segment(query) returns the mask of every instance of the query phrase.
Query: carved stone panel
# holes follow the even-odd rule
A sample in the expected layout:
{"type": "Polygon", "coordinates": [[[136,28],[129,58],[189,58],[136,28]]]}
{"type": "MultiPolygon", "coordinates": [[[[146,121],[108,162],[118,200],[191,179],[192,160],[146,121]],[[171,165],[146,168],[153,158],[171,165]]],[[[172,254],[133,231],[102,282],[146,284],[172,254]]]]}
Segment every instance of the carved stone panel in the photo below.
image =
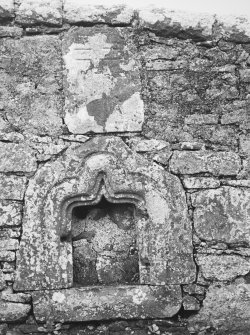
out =
{"type": "MultiPolygon", "coordinates": [[[[95,291],[97,285],[99,290],[110,287],[111,293],[114,286],[121,285],[126,288],[121,304],[126,304],[136,285],[144,293],[143,284],[158,286],[162,286],[171,291],[177,285],[190,283],[195,280],[196,273],[192,255],[191,223],[188,217],[185,195],[178,178],[169,174],[162,168],[148,162],[130,150],[121,139],[109,137],[101,138],[97,137],[81,145],[67,150],[61,157],[42,166],[30,181],[26,194],[22,237],[18,254],[18,264],[15,290],[20,291],[31,290],[35,291],[69,289],[65,294],[69,294],[80,287],[88,289],[80,293],[95,291]]],[[[42,294],[44,304],[53,303],[47,291],[42,294]]],[[[39,291],[33,298],[41,299],[39,291]]],[[[177,300],[182,296],[178,289],[177,300]]],[[[139,317],[141,312],[130,314],[139,317]]],[[[112,317],[118,317],[115,312],[112,317]]],[[[164,316],[159,312],[159,318],[164,316]]]]}

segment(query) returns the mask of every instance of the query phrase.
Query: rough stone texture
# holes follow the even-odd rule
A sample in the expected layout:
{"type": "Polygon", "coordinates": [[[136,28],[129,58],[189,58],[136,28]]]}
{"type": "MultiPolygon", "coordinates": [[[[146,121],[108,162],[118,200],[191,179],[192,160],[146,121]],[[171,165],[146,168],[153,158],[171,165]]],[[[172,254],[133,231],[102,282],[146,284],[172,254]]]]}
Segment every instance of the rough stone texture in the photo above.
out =
{"type": "Polygon", "coordinates": [[[225,186],[217,189],[200,191],[192,194],[192,204],[194,207],[194,228],[199,237],[203,240],[223,242],[231,244],[236,243],[249,246],[250,244],[249,208],[250,201],[250,190],[246,189],[225,186]]]}
{"type": "Polygon", "coordinates": [[[220,181],[213,178],[205,177],[191,177],[189,178],[184,178],[183,180],[183,184],[185,188],[190,189],[201,189],[212,188],[216,188],[220,187],[220,181]]]}
{"type": "Polygon", "coordinates": [[[14,0],[0,0],[0,19],[6,19],[13,18],[14,16],[14,0]]]}
{"type": "Polygon", "coordinates": [[[55,0],[51,1],[47,0],[19,0],[19,5],[16,11],[16,22],[22,25],[27,26],[35,24],[58,25],[62,25],[62,0],[55,0]]]}
{"type": "Polygon", "coordinates": [[[170,170],[175,173],[182,174],[188,174],[209,173],[216,176],[223,175],[236,175],[239,171],[241,166],[241,162],[239,156],[232,152],[209,152],[204,151],[198,152],[194,152],[182,151],[184,152],[175,151],[170,161],[170,170]]]}
{"type": "Polygon", "coordinates": [[[14,176],[10,176],[2,174],[0,174],[0,187],[1,191],[0,198],[2,200],[23,200],[24,195],[26,187],[27,179],[24,177],[14,176]]]}
{"type": "Polygon", "coordinates": [[[0,240],[0,251],[4,250],[8,251],[9,250],[17,250],[19,248],[19,244],[18,240],[14,239],[9,239],[7,240],[0,240]]]}
{"type": "Polygon", "coordinates": [[[58,37],[54,36],[33,36],[31,37],[25,37],[19,40],[5,39],[0,39],[0,65],[1,63],[0,90],[1,93],[0,102],[1,107],[0,112],[5,122],[3,126],[9,125],[20,131],[29,132],[42,135],[46,134],[55,135],[61,133],[62,121],[62,103],[61,90],[62,86],[60,48],[60,41],[58,37]]]}
{"type": "Polygon", "coordinates": [[[167,173],[161,168],[149,163],[133,152],[118,138],[103,137],[97,137],[77,147],[67,150],[64,155],[53,162],[49,162],[39,169],[35,176],[30,180],[25,199],[26,208],[23,220],[23,231],[18,258],[17,278],[15,284],[15,290],[38,290],[42,288],[57,289],[71,287],[73,283],[72,268],[72,261],[71,212],[75,203],[84,206],[98,203],[103,195],[110,202],[124,202],[134,204],[142,213],[142,217],[136,222],[137,240],[139,257],[140,283],[157,285],[189,283],[194,281],[196,274],[196,270],[193,260],[191,234],[191,223],[188,217],[185,195],[178,178],[167,173]]]}
{"type": "Polygon", "coordinates": [[[14,27],[0,26],[0,37],[21,37],[23,33],[23,29],[18,27],[14,27]]]}
{"type": "Polygon", "coordinates": [[[229,281],[234,279],[239,276],[243,276],[250,272],[250,259],[235,255],[203,255],[198,254],[196,259],[197,263],[200,268],[201,273],[205,279],[210,280],[229,281]]]}
{"type": "Polygon", "coordinates": [[[20,203],[11,201],[1,200],[0,203],[0,227],[17,226],[21,224],[21,216],[22,206],[20,203]]]}
{"type": "Polygon", "coordinates": [[[80,23],[84,22],[97,23],[120,24],[128,24],[132,21],[134,14],[133,10],[125,6],[108,6],[98,5],[100,6],[88,4],[77,0],[65,0],[64,5],[64,20],[72,24],[80,23]]]}
{"type": "Polygon", "coordinates": [[[102,320],[116,318],[124,318],[128,319],[135,318],[158,317],[161,318],[170,317],[176,314],[179,310],[181,306],[181,290],[179,286],[160,287],[154,286],[150,287],[146,286],[133,286],[129,288],[121,286],[102,289],[98,288],[94,290],[87,288],[54,291],[49,291],[32,293],[34,308],[34,314],[37,320],[43,322],[46,320],[52,319],[57,322],[98,320],[102,320]]]}
{"type": "Polygon", "coordinates": [[[249,307],[250,303],[250,284],[232,284],[227,286],[215,285],[211,285],[206,294],[206,298],[203,302],[203,306],[198,315],[192,317],[189,323],[189,331],[201,331],[210,328],[210,327],[214,329],[216,334],[226,334],[226,332],[233,334],[246,334],[249,332],[250,324],[250,311],[249,307]]]}
{"type": "Polygon", "coordinates": [[[35,172],[37,167],[34,151],[28,146],[23,144],[0,143],[0,172],[35,172]]]}
{"type": "Polygon", "coordinates": [[[87,28],[73,28],[63,36],[63,56],[65,67],[64,87],[66,100],[65,103],[65,122],[71,132],[75,134],[83,134],[91,131],[97,133],[108,132],[141,131],[144,114],[143,111],[143,102],[140,95],[140,83],[138,63],[136,56],[136,50],[131,37],[131,32],[121,28],[111,28],[104,26],[99,27],[87,28]]]}
{"type": "Polygon", "coordinates": [[[31,310],[31,306],[26,304],[14,303],[3,301],[0,298],[0,318],[1,322],[12,322],[21,321],[25,319],[28,315],[29,311],[31,310]]]}

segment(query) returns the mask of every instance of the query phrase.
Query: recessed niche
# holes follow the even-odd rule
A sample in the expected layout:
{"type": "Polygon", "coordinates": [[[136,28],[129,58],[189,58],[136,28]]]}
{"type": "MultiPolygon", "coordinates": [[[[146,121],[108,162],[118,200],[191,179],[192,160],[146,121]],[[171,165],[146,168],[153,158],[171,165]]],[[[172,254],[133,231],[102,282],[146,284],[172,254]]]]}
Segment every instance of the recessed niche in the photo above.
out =
{"type": "Polygon", "coordinates": [[[71,233],[72,237],[73,257],[73,280],[74,286],[108,285],[123,284],[135,284],[139,283],[139,275],[138,248],[136,238],[136,232],[135,217],[136,209],[134,205],[130,203],[113,203],[109,202],[103,197],[98,204],[90,206],[79,206],[74,208],[72,212],[72,229],[71,233]]]}

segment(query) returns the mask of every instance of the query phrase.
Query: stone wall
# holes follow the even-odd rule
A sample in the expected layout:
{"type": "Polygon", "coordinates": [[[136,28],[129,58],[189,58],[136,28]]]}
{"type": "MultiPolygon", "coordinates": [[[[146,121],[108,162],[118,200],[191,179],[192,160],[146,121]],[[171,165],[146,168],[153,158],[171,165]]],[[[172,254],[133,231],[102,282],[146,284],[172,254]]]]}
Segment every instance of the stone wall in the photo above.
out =
{"type": "MultiPolygon", "coordinates": [[[[0,249],[0,334],[8,335],[29,334],[115,335],[250,334],[250,20],[246,17],[199,15],[159,9],[134,10],[119,6],[111,8],[87,6],[76,0],[0,0],[0,249]],[[148,212],[138,205],[134,194],[127,199],[138,207],[138,222],[151,215],[161,236],[154,230],[152,241],[148,242],[143,224],[137,233],[141,249],[150,244],[150,252],[141,251],[137,256],[134,238],[137,228],[130,224],[133,206],[117,205],[119,192],[110,197],[112,205],[103,203],[89,213],[88,226],[84,236],[85,244],[79,243],[79,224],[69,233],[61,232],[62,222],[51,215],[54,197],[77,187],[79,193],[85,180],[66,184],[73,177],[90,175],[88,181],[94,180],[97,169],[116,180],[116,190],[122,184],[147,197],[148,212]],[[73,266],[63,261],[69,257],[54,256],[68,238],[73,242],[78,282],[87,280],[88,285],[113,284],[110,288],[92,290],[90,295],[72,286],[70,277],[64,271],[73,266]],[[98,254],[116,252],[111,264],[98,254]],[[98,161],[87,161],[89,153],[100,153],[98,161]],[[89,242],[98,249],[97,255],[90,252],[89,242]],[[110,156],[118,157],[115,163],[105,161],[110,156]],[[119,284],[134,284],[121,291],[119,284]],[[129,259],[116,256],[130,252],[129,259]],[[43,200],[50,194],[52,205],[43,200]],[[157,197],[153,185],[161,192],[161,197],[157,197]],[[57,187],[61,178],[65,183],[62,188],[57,187]],[[137,266],[139,260],[140,279],[137,266]],[[56,246],[57,237],[61,239],[56,246]]],[[[84,220],[87,215],[74,213],[73,221],[84,220]]]]}

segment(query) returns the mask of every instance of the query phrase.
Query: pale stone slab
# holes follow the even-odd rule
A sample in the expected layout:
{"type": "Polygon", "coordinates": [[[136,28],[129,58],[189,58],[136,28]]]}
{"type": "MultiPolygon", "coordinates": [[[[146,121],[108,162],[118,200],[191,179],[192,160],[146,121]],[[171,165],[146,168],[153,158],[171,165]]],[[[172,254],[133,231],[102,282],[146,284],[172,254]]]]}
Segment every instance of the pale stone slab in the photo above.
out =
{"type": "Polygon", "coordinates": [[[63,39],[63,57],[65,69],[64,83],[65,97],[65,122],[70,132],[76,134],[84,134],[90,132],[100,133],[110,132],[141,131],[144,118],[144,113],[143,102],[140,94],[141,88],[140,84],[139,65],[136,55],[136,48],[132,41],[128,31],[123,28],[112,28],[105,26],[98,26],[90,28],[76,27],[65,33],[63,39]]]}
{"type": "Polygon", "coordinates": [[[212,327],[221,334],[225,332],[231,334],[248,334],[250,327],[250,284],[232,284],[224,286],[218,285],[211,285],[207,291],[205,300],[203,302],[203,306],[198,314],[190,318],[188,322],[189,326],[189,331],[193,332],[212,327]]]}
{"type": "Polygon", "coordinates": [[[209,173],[216,176],[223,175],[236,175],[240,171],[241,165],[240,157],[236,153],[232,152],[223,152],[201,151],[194,152],[186,151],[175,151],[170,161],[170,170],[175,173],[186,174],[209,173]]]}
{"type": "Polygon", "coordinates": [[[244,14],[246,15],[233,15],[235,14],[227,15],[218,15],[220,14],[215,15],[216,21],[216,29],[218,37],[228,40],[236,42],[249,43],[250,39],[250,17],[248,13],[244,14]]]}
{"type": "Polygon", "coordinates": [[[104,320],[120,318],[126,319],[143,318],[162,318],[174,316],[180,309],[182,300],[181,293],[181,288],[178,286],[151,287],[145,286],[116,286],[112,287],[74,288],[66,290],[56,291],[32,292],[34,313],[36,320],[43,322],[49,319],[59,322],[77,321],[75,322],[85,321],[104,320]]]}
{"type": "Polygon", "coordinates": [[[19,200],[23,200],[24,194],[26,187],[27,180],[26,177],[12,176],[0,174],[0,188],[1,190],[0,199],[19,200]]]}
{"type": "Polygon", "coordinates": [[[64,0],[64,21],[72,24],[84,22],[97,23],[122,24],[129,24],[132,20],[134,15],[134,11],[130,8],[126,6],[122,5],[92,5],[83,1],[75,0],[64,0]]]}
{"type": "Polygon", "coordinates": [[[24,144],[6,143],[0,142],[0,172],[25,172],[23,173],[36,172],[37,166],[35,155],[35,151],[31,149],[28,145],[24,144]]]}
{"type": "Polygon", "coordinates": [[[0,19],[6,19],[13,18],[14,16],[14,0],[0,0],[0,19]]]}
{"type": "Polygon", "coordinates": [[[221,181],[222,185],[232,186],[239,187],[245,187],[250,188],[250,180],[238,179],[240,180],[223,180],[221,181]]]}
{"type": "Polygon", "coordinates": [[[12,322],[21,321],[27,317],[31,309],[31,306],[27,304],[13,303],[0,300],[0,318],[1,322],[12,322]]]}
{"type": "Polygon", "coordinates": [[[18,27],[14,27],[0,26],[0,37],[21,37],[23,33],[23,29],[18,27]]]}
{"type": "Polygon", "coordinates": [[[183,185],[188,189],[201,189],[212,188],[216,188],[220,187],[220,181],[216,179],[208,177],[192,177],[188,178],[184,178],[183,181],[183,185]]]}
{"type": "Polygon", "coordinates": [[[21,216],[22,206],[20,203],[16,202],[7,201],[1,200],[0,203],[0,227],[15,226],[17,226],[21,224],[21,216]]]}
{"type": "Polygon", "coordinates": [[[196,259],[200,270],[204,278],[208,280],[230,281],[234,279],[238,276],[243,276],[250,272],[250,260],[246,258],[240,256],[234,255],[208,255],[198,254],[196,259]]]}
{"type": "Polygon", "coordinates": [[[194,211],[194,228],[199,237],[204,240],[213,241],[211,240],[228,243],[241,243],[250,245],[250,227],[249,223],[250,199],[250,190],[245,188],[238,188],[225,186],[217,189],[206,190],[193,193],[191,196],[192,204],[195,208],[194,211]]]}
{"type": "Polygon", "coordinates": [[[27,26],[35,24],[62,25],[62,12],[63,0],[52,0],[54,1],[46,0],[20,0],[20,4],[16,11],[16,22],[23,25],[27,26]]]}

